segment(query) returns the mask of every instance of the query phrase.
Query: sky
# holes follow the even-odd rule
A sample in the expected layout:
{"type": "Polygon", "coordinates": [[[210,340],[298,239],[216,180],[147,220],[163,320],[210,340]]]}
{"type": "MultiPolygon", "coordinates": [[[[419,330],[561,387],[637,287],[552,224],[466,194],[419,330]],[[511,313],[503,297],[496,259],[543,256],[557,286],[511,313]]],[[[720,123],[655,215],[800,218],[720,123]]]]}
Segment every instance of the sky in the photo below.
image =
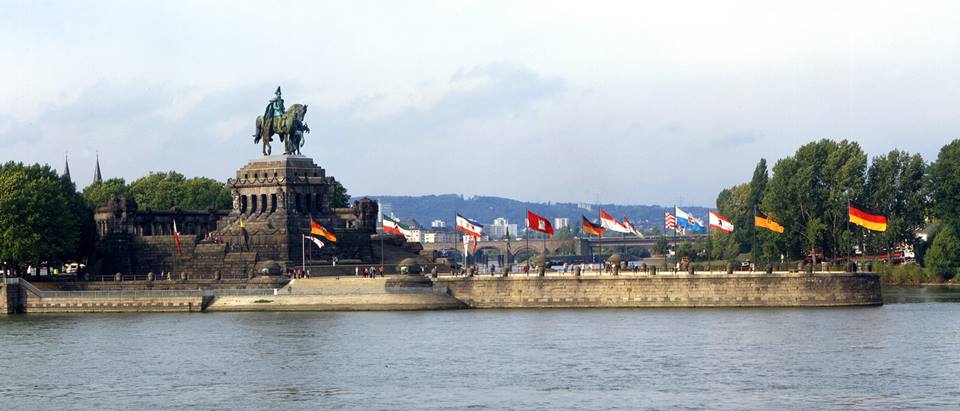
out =
{"type": "Polygon", "coordinates": [[[287,105],[308,104],[306,120],[311,129],[302,151],[345,185],[351,194],[406,195],[453,193],[500,196],[530,201],[713,205],[719,190],[749,180],[760,157],[772,164],[807,142],[824,138],[857,140],[871,158],[897,148],[935,159],[940,147],[960,136],[960,2],[808,1],[643,2],[489,1],[303,1],[289,0],[266,6],[261,2],[97,1],[1,2],[0,12],[0,161],[47,163],[61,171],[67,153],[74,181],[82,188],[91,182],[98,152],[104,178],[123,177],[129,182],[152,171],[176,170],[188,176],[205,176],[224,181],[261,152],[252,139],[254,122],[279,84],[287,105]]]}

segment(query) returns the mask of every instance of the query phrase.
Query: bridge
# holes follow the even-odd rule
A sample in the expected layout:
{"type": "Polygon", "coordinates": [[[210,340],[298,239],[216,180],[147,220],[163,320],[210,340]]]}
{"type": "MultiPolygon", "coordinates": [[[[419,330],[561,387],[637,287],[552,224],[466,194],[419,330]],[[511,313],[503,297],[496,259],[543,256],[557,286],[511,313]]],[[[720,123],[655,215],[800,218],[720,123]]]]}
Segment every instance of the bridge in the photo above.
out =
{"type": "MultiPolygon", "coordinates": [[[[657,238],[621,237],[608,237],[603,239],[591,238],[575,238],[563,240],[554,239],[545,241],[541,239],[521,240],[515,240],[477,241],[477,253],[495,253],[500,255],[509,256],[512,261],[524,260],[527,256],[542,254],[546,251],[550,254],[558,254],[563,250],[567,252],[571,251],[576,255],[588,257],[598,254],[605,254],[612,249],[624,254],[628,248],[642,248],[649,250],[657,243],[657,238]]],[[[440,243],[422,243],[424,251],[451,252],[462,253],[464,243],[442,242],[440,243]]],[[[667,237],[668,244],[692,242],[707,235],[702,234],[679,237],[667,237]]],[[[473,244],[469,242],[468,247],[472,250],[473,244]]]]}

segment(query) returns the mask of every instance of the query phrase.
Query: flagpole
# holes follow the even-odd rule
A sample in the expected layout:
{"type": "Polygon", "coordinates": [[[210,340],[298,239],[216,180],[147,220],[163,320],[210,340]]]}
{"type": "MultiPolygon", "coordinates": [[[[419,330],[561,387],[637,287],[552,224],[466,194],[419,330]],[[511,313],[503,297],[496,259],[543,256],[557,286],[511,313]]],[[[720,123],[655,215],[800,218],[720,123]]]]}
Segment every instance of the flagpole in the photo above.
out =
{"type": "MultiPolygon", "coordinates": [[[[756,267],[757,259],[757,234],[756,225],[754,220],[752,231],[752,256],[751,254],[752,263],[754,263],[754,267],[756,267]]],[[[755,204],[753,210],[753,216],[755,220],[757,215],[757,209],[755,204]]]]}
{"type": "MultiPolygon", "coordinates": [[[[603,246],[602,242],[603,240],[602,235],[603,233],[598,231],[598,258],[601,264],[600,271],[602,274],[604,266],[602,255],[603,246]]],[[[598,223],[602,224],[602,218],[600,214],[601,208],[598,200],[598,223]]]]}
{"type": "Polygon", "coordinates": [[[679,223],[679,219],[677,211],[677,207],[675,204],[674,217],[675,221],[674,228],[674,248],[675,256],[677,271],[679,271],[679,256],[677,244],[678,240],[679,223]]]}
{"type": "Polygon", "coordinates": [[[302,248],[302,271],[305,272],[305,261],[306,263],[305,256],[305,236],[306,235],[302,234],[302,242],[301,240],[302,248]]]}
{"type": "Polygon", "coordinates": [[[542,251],[544,258],[544,267],[546,267],[546,258],[547,254],[546,243],[546,235],[545,233],[541,233],[544,234],[542,244],[542,251]]]}
{"type": "Polygon", "coordinates": [[[525,263],[528,267],[529,263],[529,254],[530,250],[529,245],[529,233],[530,229],[529,214],[529,210],[527,210],[527,215],[525,218],[526,225],[525,230],[525,247],[528,254],[527,256],[527,260],[525,263]]]}

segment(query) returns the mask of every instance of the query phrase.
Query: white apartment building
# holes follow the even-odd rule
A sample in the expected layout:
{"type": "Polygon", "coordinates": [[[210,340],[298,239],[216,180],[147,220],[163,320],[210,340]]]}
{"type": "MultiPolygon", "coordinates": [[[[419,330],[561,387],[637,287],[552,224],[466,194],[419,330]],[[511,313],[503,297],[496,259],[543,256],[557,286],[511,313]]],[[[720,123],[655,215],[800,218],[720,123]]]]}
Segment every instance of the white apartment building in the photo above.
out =
{"type": "Polygon", "coordinates": [[[569,218],[554,218],[553,227],[555,230],[559,230],[570,226],[569,222],[569,218]]]}
{"type": "Polygon", "coordinates": [[[502,218],[496,218],[491,225],[484,227],[484,234],[489,238],[493,240],[498,240],[504,238],[509,233],[510,236],[515,237],[518,235],[517,224],[509,224],[508,219],[500,217],[502,218]]]}

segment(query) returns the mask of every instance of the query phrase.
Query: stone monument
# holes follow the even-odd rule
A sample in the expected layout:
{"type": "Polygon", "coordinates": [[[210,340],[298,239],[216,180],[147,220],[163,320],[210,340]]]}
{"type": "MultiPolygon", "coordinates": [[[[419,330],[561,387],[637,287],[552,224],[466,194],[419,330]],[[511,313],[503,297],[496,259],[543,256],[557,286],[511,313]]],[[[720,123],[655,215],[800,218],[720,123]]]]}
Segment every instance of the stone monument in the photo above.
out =
{"type": "Polygon", "coordinates": [[[337,182],[310,158],[299,155],[303,134],[310,131],[303,121],[307,105],[295,104],[285,109],[278,86],[275,98],[270,101],[263,116],[257,116],[255,142],[263,141],[263,157],[251,160],[225,183],[232,196],[231,210],[140,210],[133,199],[118,197],[98,207],[95,214],[98,236],[93,272],[145,276],[150,272],[176,272],[198,279],[245,278],[263,274],[274,275],[277,270],[263,267],[278,267],[282,270],[294,268],[304,263],[304,236],[310,232],[311,221],[315,221],[334,234],[337,241],[322,239],[325,247],[318,249],[311,243],[308,258],[312,264],[333,267],[332,262],[337,261],[339,265],[383,263],[389,265],[406,258],[427,262],[419,253],[422,247],[393,240],[387,241],[376,235],[377,202],[366,198],[354,201],[351,207],[336,207],[332,200],[337,182]],[[274,134],[287,143],[284,155],[270,155],[270,142],[274,134]],[[173,221],[177,223],[181,246],[177,248],[173,240],[173,221]],[[376,236],[378,247],[372,247],[376,236]]]}

